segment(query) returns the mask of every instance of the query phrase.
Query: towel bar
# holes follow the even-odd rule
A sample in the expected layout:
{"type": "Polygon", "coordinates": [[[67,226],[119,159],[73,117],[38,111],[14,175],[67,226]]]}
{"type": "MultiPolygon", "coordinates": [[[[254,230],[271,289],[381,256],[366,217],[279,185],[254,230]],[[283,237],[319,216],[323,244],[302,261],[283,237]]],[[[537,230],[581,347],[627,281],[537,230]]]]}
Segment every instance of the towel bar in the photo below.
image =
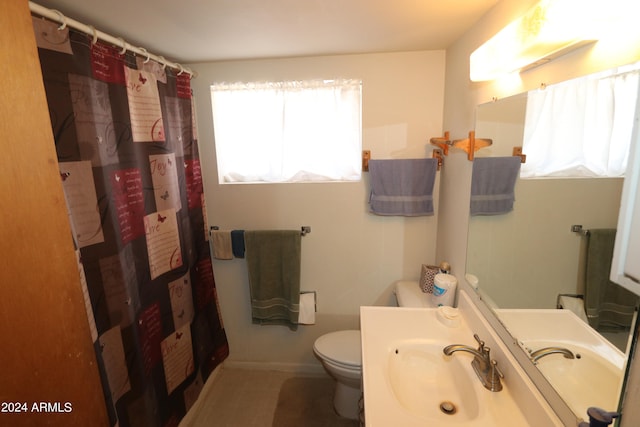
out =
{"type": "Polygon", "coordinates": [[[430,143],[439,147],[442,151],[445,156],[448,155],[448,149],[451,144],[450,135],[449,131],[445,131],[444,136],[442,137],[434,137],[430,139],[430,143]]]}
{"type": "Polygon", "coordinates": [[[589,236],[589,230],[585,229],[584,230],[582,225],[573,225],[572,224],[571,229],[572,232],[580,234],[582,236],[589,236]]]}
{"type": "Polygon", "coordinates": [[[523,154],[522,147],[520,146],[517,146],[513,147],[512,155],[515,156],[517,156],[521,158],[521,163],[526,163],[526,154],[523,154]]]}
{"type": "Polygon", "coordinates": [[[369,150],[363,150],[362,153],[362,171],[364,172],[368,172],[369,170],[369,161],[371,158],[371,151],[369,150]]]}
{"type": "MultiPolygon", "coordinates": [[[[301,229],[301,235],[304,236],[307,234],[311,233],[311,227],[309,226],[302,226],[301,229]]],[[[212,231],[218,230],[220,229],[219,226],[211,226],[210,229],[210,234],[211,232],[212,231]]]]}
{"type": "Polygon", "coordinates": [[[443,150],[439,149],[433,149],[432,154],[432,158],[436,158],[438,162],[437,169],[437,171],[440,171],[444,161],[443,154],[443,150]]]}

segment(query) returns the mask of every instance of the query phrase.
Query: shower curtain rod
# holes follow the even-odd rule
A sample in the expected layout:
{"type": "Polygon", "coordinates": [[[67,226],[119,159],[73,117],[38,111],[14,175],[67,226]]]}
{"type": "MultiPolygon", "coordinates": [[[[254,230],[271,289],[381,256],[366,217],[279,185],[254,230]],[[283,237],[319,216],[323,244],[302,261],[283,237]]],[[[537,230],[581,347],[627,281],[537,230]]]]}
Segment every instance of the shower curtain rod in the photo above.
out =
{"type": "Polygon", "coordinates": [[[53,9],[48,9],[29,0],[29,5],[31,12],[61,24],[59,28],[61,30],[68,26],[92,36],[94,44],[98,38],[121,48],[123,53],[127,50],[153,60],[174,69],[179,70],[178,75],[183,73],[188,73],[192,78],[196,76],[196,73],[189,69],[184,67],[178,63],[172,62],[161,56],[149,53],[146,49],[139,47],[132,46],[120,37],[114,37],[101,31],[96,30],[93,26],[87,25],[67,17],[57,10],[53,9]]]}

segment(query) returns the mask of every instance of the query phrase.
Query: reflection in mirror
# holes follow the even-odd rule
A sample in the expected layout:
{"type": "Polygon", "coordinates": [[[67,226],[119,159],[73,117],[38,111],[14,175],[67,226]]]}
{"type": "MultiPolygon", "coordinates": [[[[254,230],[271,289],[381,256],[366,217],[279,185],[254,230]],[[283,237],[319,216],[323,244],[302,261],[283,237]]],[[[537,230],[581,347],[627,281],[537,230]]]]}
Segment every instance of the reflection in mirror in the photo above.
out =
{"type": "Polygon", "coordinates": [[[576,415],[584,417],[588,408],[594,406],[613,410],[617,408],[620,395],[625,364],[625,354],[605,340],[583,321],[568,310],[547,309],[543,310],[496,309],[497,314],[513,335],[519,337],[519,344],[529,355],[532,361],[549,382],[562,397],[576,415]]]}
{"type": "MultiPolygon", "coordinates": [[[[506,214],[489,216],[471,216],[469,226],[466,272],[470,283],[475,282],[483,301],[492,308],[506,328],[521,344],[525,350],[536,351],[541,345],[568,348],[585,357],[569,359],[554,353],[539,360],[536,365],[579,417],[584,417],[584,405],[591,406],[597,403],[595,396],[577,396],[584,401],[579,404],[566,388],[567,375],[575,375],[579,385],[580,369],[588,364],[608,368],[601,371],[614,377],[613,384],[621,387],[630,340],[629,330],[635,321],[637,297],[608,280],[613,247],[612,239],[617,224],[623,177],[552,177],[536,179],[517,179],[514,209],[506,214]],[[523,323],[513,320],[517,313],[533,309],[544,319],[556,312],[559,305],[570,310],[562,310],[566,319],[578,320],[585,330],[602,341],[590,346],[576,339],[577,335],[570,332],[565,336],[545,336],[544,331],[522,328],[523,323]],[[556,370],[549,365],[558,367],[565,377],[559,384],[556,370]],[[611,357],[600,355],[597,348],[608,348],[611,357]],[[583,229],[571,227],[581,225],[583,229]]],[[[529,116],[527,94],[522,94],[478,106],[475,132],[492,139],[493,145],[479,152],[477,156],[510,156],[514,147],[523,145],[526,131],[525,117],[529,116]]],[[[547,325],[547,331],[571,330],[568,321],[547,325]]],[[[583,130],[561,130],[565,142],[573,135],[580,139],[583,130]]],[[[560,121],[552,125],[559,128],[568,121],[560,121]]],[[[614,409],[607,400],[607,409],[614,409]]]]}

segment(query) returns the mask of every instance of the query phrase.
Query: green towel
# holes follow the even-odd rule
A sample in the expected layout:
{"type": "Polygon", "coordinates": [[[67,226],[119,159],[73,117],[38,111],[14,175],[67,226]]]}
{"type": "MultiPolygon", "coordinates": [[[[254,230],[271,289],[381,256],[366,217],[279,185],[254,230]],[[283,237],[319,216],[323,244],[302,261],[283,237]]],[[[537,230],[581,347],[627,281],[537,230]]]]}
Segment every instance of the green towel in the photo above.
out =
{"type": "Polygon", "coordinates": [[[612,229],[591,229],[589,232],[587,253],[585,295],[585,308],[590,325],[598,330],[621,329],[628,329],[631,325],[635,309],[638,303],[638,298],[634,294],[609,280],[616,230],[612,229]]]}
{"type": "Polygon", "coordinates": [[[252,322],[256,324],[268,324],[287,325],[292,331],[297,329],[299,313],[301,257],[301,235],[299,230],[266,230],[264,231],[245,231],[245,256],[248,270],[251,300],[252,322]]]}

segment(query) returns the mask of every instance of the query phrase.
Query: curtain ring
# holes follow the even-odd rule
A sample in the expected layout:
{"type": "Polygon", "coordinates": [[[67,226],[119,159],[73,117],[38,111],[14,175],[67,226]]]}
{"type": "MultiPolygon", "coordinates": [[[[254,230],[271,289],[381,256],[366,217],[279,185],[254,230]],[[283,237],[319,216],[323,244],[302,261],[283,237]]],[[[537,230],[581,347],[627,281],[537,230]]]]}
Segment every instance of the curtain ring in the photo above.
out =
{"type": "Polygon", "coordinates": [[[96,44],[98,40],[98,36],[95,27],[88,25],[89,29],[91,30],[92,40],[92,44],[96,44]]]}
{"type": "Polygon", "coordinates": [[[181,64],[177,63],[179,64],[176,64],[178,67],[180,71],[178,72],[177,76],[179,76],[185,72],[185,71],[181,64]]]}
{"type": "Polygon", "coordinates": [[[147,64],[150,60],[150,55],[146,49],[142,47],[139,47],[138,49],[143,52],[146,57],[145,61],[142,63],[147,64]]]}
{"type": "Polygon", "coordinates": [[[124,55],[126,53],[127,49],[127,44],[125,40],[121,37],[116,38],[121,42],[121,45],[122,49],[119,53],[120,55],[124,55]]]}
{"type": "Polygon", "coordinates": [[[51,11],[57,14],[59,18],[59,20],[61,24],[58,28],[59,32],[60,31],[64,30],[67,26],[67,22],[66,18],[63,13],[59,11],[54,9],[51,9],[51,11]]]}
{"type": "Polygon", "coordinates": [[[190,79],[193,79],[197,77],[198,76],[198,72],[196,71],[190,71],[190,79]]]}
{"type": "Polygon", "coordinates": [[[162,56],[157,57],[161,60],[162,67],[163,71],[164,71],[167,65],[167,60],[162,56]]]}

